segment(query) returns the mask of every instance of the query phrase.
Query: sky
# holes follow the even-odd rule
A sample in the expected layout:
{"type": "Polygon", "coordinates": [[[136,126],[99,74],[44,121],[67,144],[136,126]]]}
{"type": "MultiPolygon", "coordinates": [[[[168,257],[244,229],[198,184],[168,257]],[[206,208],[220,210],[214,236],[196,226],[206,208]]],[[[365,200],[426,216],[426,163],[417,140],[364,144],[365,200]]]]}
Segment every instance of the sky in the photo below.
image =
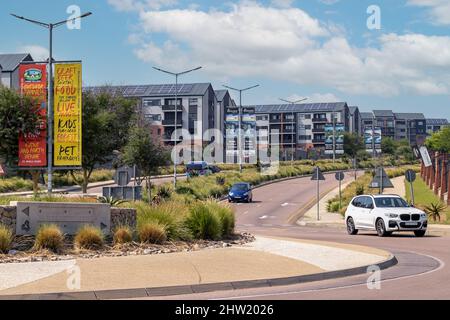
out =
{"type": "Polygon", "coordinates": [[[43,28],[13,18],[8,13],[13,13],[37,20],[55,22],[69,18],[78,11],[94,13],[78,26],[61,26],[54,32],[54,57],[58,60],[83,60],[83,85],[118,85],[171,83],[174,79],[151,68],[155,66],[176,72],[202,66],[201,70],[182,76],[180,82],[211,82],[215,89],[223,89],[223,84],[242,89],[259,83],[259,87],[243,94],[243,104],[279,104],[281,98],[291,100],[307,97],[309,102],[327,102],[344,101],[365,111],[376,109],[391,109],[397,112],[423,112],[429,118],[450,118],[450,0],[231,0],[227,1],[209,0],[188,1],[184,0],[1,0],[0,5],[0,53],[30,52],[36,61],[48,57],[48,32],[43,28]]]}

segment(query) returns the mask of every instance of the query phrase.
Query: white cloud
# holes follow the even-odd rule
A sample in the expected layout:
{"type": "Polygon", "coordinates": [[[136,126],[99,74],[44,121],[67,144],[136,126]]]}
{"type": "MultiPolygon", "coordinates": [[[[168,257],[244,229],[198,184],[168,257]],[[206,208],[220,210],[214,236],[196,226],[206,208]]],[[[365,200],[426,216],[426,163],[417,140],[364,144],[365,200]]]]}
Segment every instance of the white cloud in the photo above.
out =
{"type": "Polygon", "coordinates": [[[408,0],[408,4],[410,5],[428,8],[431,21],[433,24],[442,25],[450,25],[450,0],[408,0]]]}
{"type": "Polygon", "coordinates": [[[49,57],[49,52],[47,48],[37,45],[25,45],[18,48],[17,52],[27,53],[31,54],[31,55],[35,61],[46,61],[49,57]]]}
{"type": "Polygon", "coordinates": [[[429,95],[434,94],[444,94],[450,92],[450,36],[427,36],[419,34],[386,34],[376,39],[374,46],[360,47],[352,46],[345,37],[345,33],[332,24],[325,24],[297,8],[283,8],[265,7],[255,2],[246,1],[231,7],[228,11],[211,11],[207,12],[193,9],[156,11],[144,10],[140,12],[140,26],[147,37],[163,33],[169,40],[161,44],[151,40],[142,43],[135,49],[135,53],[141,60],[163,66],[170,66],[175,69],[200,65],[204,67],[203,71],[216,78],[233,77],[263,77],[277,80],[290,81],[303,85],[315,85],[326,86],[344,93],[355,94],[373,94],[383,96],[397,95],[401,93],[429,95]]]}

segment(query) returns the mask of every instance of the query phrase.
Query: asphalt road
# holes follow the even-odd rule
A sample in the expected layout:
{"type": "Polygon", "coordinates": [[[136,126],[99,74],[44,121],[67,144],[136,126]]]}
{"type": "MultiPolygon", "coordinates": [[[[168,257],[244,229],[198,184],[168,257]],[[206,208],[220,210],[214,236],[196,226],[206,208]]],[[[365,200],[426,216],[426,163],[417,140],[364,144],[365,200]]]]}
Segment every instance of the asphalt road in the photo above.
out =
{"type": "MultiPolygon", "coordinates": [[[[369,274],[319,282],[295,285],[219,292],[172,297],[174,299],[256,299],[261,300],[294,299],[298,300],[313,299],[450,299],[450,242],[450,238],[444,237],[435,237],[415,238],[411,233],[401,234],[386,238],[379,238],[373,233],[368,232],[353,236],[347,235],[344,229],[300,227],[292,223],[292,219],[298,217],[304,206],[312,203],[316,195],[316,183],[307,178],[302,178],[270,185],[254,190],[254,204],[236,204],[237,218],[237,228],[241,231],[248,231],[257,235],[271,236],[328,241],[369,246],[386,250],[395,254],[399,262],[397,265],[381,272],[381,280],[379,289],[369,289],[367,285],[369,274]]],[[[326,175],[327,180],[320,183],[322,191],[329,191],[337,186],[334,175],[326,175]]],[[[347,180],[352,178],[347,176],[347,180]]]]}

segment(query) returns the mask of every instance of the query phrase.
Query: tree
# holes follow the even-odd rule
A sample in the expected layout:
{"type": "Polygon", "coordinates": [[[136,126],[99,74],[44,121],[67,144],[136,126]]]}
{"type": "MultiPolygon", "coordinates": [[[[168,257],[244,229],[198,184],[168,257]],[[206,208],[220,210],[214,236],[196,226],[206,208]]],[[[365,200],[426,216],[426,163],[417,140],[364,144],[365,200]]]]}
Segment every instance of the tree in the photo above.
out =
{"type": "Polygon", "coordinates": [[[382,153],[385,154],[394,155],[396,150],[397,145],[395,141],[390,137],[384,137],[382,138],[381,147],[382,153]]]}
{"type": "Polygon", "coordinates": [[[358,153],[358,151],[364,150],[365,148],[364,144],[361,137],[357,134],[353,133],[345,133],[344,136],[344,153],[353,158],[355,158],[358,153]]]}
{"type": "Polygon", "coordinates": [[[124,147],[128,139],[129,127],[134,123],[136,112],[136,101],[114,96],[106,91],[96,94],[89,91],[83,93],[82,136],[82,178],[77,178],[72,170],[70,173],[73,179],[76,183],[82,187],[83,193],[86,193],[90,177],[94,169],[98,166],[110,161],[114,150],[119,150],[124,147]]]}
{"type": "MultiPolygon", "coordinates": [[[[8,168],[15,168],[18,166],[19,142],[19,133],[31,134],[36,132],[36,129],[42,120],[35,102],[32,98],[26,96],[22,96],[15,91],[0,85],[0,156],[8,168]]],[[[33,188],[36,193],[38,190],[38,185],[39,171],[32,171],[33,181],[33,188]]]]}
{"type": "Polygon", "coordinates": [[[133,166],[136,165],[140,170],[144,178],[145,176],[148,195],[148,201],[151,202],[151,183],[150,179],[153,174],[157,173],[158,167],[165,165],[169,159],[169,152],[160,141],[154,140],[150,134],[148,128],[135,127],[131,129],[128,142],[124,149],[123,158],[123,162],[129,166],[133,166]]]}
{"type": "Polygon", "coordinates": [[[446,127],[442,129],[441,130],[434,133],[426,140],[426,146],[435,151],[440,151],[445,153],[449,153],[450,151],[450,127],[446,127]]]}

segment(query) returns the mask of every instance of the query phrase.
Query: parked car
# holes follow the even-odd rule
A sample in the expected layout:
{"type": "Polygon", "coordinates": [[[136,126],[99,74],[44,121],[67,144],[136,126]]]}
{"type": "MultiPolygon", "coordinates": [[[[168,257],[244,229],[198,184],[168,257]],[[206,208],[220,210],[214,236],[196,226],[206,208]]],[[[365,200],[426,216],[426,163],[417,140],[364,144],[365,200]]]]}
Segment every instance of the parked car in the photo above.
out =
{"type": "Polygon", "coordinates": [[[190,178],[196,176],[203,176],[208,175],[212,173],[208,165],[205,161],[195,161],[188,163],[186,166],[186,173],[188,178],[190,178]]]}
{"type": "Polygon", "coordinates": [[[221,171],[221,170],[218,166],[214,165],[209,165],[208,167],[210,171],[214,174],[216,173],[220,173],[221,171]]]}
{"type": "Polygon", "coordinates": [[[427,230],[428,222],[426,213],[409,205],[403,198],[397,195],[362,195],[353,198],[346,211],[345,218],[347,228],[347,232],[351,235],[356,235],[359,230],[375,230],[380,237],[389,236],[394,232],[411,231],[418,237],[423,237],[427,230]]]}
{"type": "Polygon", "coordinates": [[[252,189],[250,184],[248,183],[235,183],[231,188],[228,195],[228,200],[229,202],[233,202],[244,201],[249,203],[253,201],[252,189]]]}

